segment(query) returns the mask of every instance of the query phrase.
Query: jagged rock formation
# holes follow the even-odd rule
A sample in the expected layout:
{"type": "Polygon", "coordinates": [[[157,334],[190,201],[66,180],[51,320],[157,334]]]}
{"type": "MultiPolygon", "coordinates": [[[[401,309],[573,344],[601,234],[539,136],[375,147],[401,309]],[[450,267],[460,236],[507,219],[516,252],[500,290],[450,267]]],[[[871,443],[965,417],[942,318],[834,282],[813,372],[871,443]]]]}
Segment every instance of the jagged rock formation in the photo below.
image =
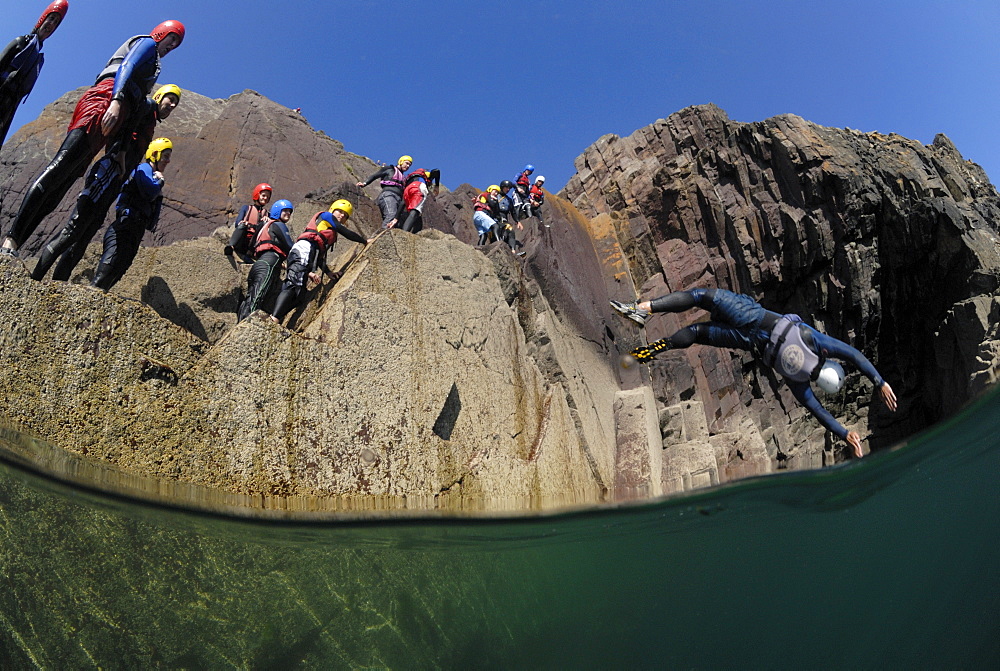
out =
{"type": "MultiPolygon", "coordinates": [[[[168,213],[121,283],[108,295],[86,288],[100,248],[96,241],[70,283],[32,282],[25,271],[34,261],[0,260],[0,305],[10,320],[0,334],[0,415],[22,430],[131,471],[253,494],[273,508],[289,495],[341,495],[369,507],[498,509],[643,498],[785,468],[815,467],[841,458],[841,453],[773,375],[739,353],[698,347],[665,356],[651,368],[621,369],[618,356],[644,338],[656,339],[704,315],[661,316],[640,328],[612,314],[606,301],[696,286],[721,286],[753,294],[774,310],[796,312],[865,351],[897,389],[903,408],[892,418],[871,403],[871,391],[858,379],[827,405],[850,428],[871,429],[874,447],[910,434],[952,411],[997,376],[998,198],[985,176],[941,136],[931,148],[897,137],[821,128],[789,115],[754,124],[734,123],[713,106],[689,108],[623,139],[607,135],[579,158],[576,177],[545,205],[548,229],[527,221],[524,259],[515,259],[502,245],[475,250],[469,184],[442,193],[425,208],[426,230],[416,237],[395,231],[382,236],[350,266],[339,284],[313,288],[283,329],[260,315],[236,326],[234,314],[248,271],[221,254],[231,218],[254,184],[265,179],[296,204],[293,232],[337,196],[358,204],[350,225],[371,237],[377,232],[376,187],[361,192],[351,185],[374,168],[285,109],[249,91],[220,102],[186,92],[181,108],[160,129],[178,145],[167,179],[168,213]]],[[[58,142],[75,96],[68,93],[3,149],[3,218],[58,142]]],[[[342,240],[330,265],[344,268],[357,247],[342,240]]]]}
{"type": "MultiPolygon", "coordinates": [[[[1000,199],[983,171],[963,157],[943,134],[928,147],[899,136],[819,127],[791,114],[756,123],[734,123],[719,109],[710,105],[686,109],[624,138],[606,135],[576,160],[578,172],[562,193],[591,220],[592,235],[620,248],[628,266],[615,296],[648,298],[678,289],[718,286],[754,295],[772,310],[797,313],[864,351],[893,385],[901,401],[900,411],[891,417],[871,396],[870,385],[858,382],[827,404],[849,425],[872,430],[872,446],[889,444],[946,416],[997,378],[999,344],[997,332],[1000,277],[1000,199]]],[[[820,427],[809,421],[774,375],[755,366],[747,356],[698,347],[664,357],[665,365],[653,367],[651,383],[659,401],[669,408],[661,417],[668,449],[705,444],[706,432],[696,428],[705,414],[712,442],[734,429],[754,443],[757,467],[816,465],[836,455],[818,453],[824,444],[820,427]]],[[[650,341],[705,316],[697,313],[656,318],[645,328],[650,341]]],[[[612,327],[629,344],[638,340],[637,329],[620,321],[612,327]]]]}

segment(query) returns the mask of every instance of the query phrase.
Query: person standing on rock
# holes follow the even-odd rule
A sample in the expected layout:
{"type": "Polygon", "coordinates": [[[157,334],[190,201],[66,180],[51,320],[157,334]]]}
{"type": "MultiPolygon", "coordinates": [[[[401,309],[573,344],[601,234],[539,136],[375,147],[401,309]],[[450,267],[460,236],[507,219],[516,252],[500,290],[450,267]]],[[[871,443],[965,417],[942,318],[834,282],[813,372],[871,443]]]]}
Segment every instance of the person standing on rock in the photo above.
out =
{"type": "Polygon", "coordinates": [[[153,139],[156,124],[168,118],[181,100],[181,89],[172,83],[159,88],[150,99],[145,99],[143,111],[137,115],[137,129],[120,145],[106,152],[102,158],[92,166],[85,179],[84,188],[78,196],[74,210],[67,224],[41,251],[40,257],[31,275],[33,279],[42,280],[51,266],[58,260],[52,279],[67,281],[84,254],[91,240],[100,229],[113,202],[120,194],[125,177],[138,166],[153,139]]]}
{"type": "Polygon", "coordinates": [[[543,185],[545,180],[545,176],[539,176],[535,179],[535,183],[530,187],[528,203],[529,207],[529,215],[534,216],[538,219],[539,223],[549,229],[549,224],[544,223],[541,212],[541,207],[544,202],[545,196],[543,189],[543,185]]]}
{"type": "Polygon", "coordinates": [[[0,147],[4,143],[18,105],[29,95],[41,71],[44,61],[42,50],[43,42],[52,35],[65,17],[69,5],[68,0],[54,0],[42,13],[31,33],[15,38],[0,53],[0,147]]]}
{"type": "Polygon", "coordinates": [[[293,246],[288,256],[286,277],[281,292],[276,300],[272,316],[273,320],[280,323],[286,314],[295,307],[308,279],[318,284],[322,279],[317,271],[321,269],[329,277],[335,281],[339,279],[339,275],[331,271],[326,263],[327,252],[336,242],[338,234],[358,244],[367,244],[371,242],[362,235],[347,228],[345,224],[353,212],[353,205],[345,199],[340,199],[333,202],[328,211],[315,214],[293,246]]]}
{"type": "Polygon", "coordinates": [[[486,191],[478,196],[474,202],[474,209],[473,222],[479,235],[477,246],[482,246],[494,240],[500,240],[500,227],[498,222],[500,215],[498,198],[500,191],[500,185],[490,185],[486,191]]]}
{"type": "MultiPolygon", "coordinates": [[[[94,85],[83,94],[76,106],[66,137],[53,159],[28,189],[0,251],[13,256],[46,216],[54,210],[75,181],[84,174],[87,166],[103,147],[108,146],[108,153],[116,154],[124,143],[131,139],[140,119],[146,97],[151,92],[160,71],[160,59],[179,45],[184,38],[185,28],[179,21],[169,20],[157,25],[150,34],[131,37],[118,49],[98,76],[94,85]]],[[[119,173],[126,174],[122,163],[119,173]]],[[[124,162],[124,152],[120,156],[124,162]]]]}
{"type": "Polygon", "coordinates": [[[244,206],[240,211],[234,226],[234,231],[228,244],[224,249],[224,255],[231,256],[236,253],[246,261],[254,240],[260,227],[268,223],[269,219],[266,205],[270,200],[273,188],[269,183],[260,183],[252,191],[252,203],[244,206]]]}
{"type": "Polygon", "coordinates": [[[534,171],[535,167],[531,164],[527,164],[515,180],[515,185],[521,200],[528,200],[530,185],[530,176],[534,171]]]}
{"type": "Polygon", "coordinates": [[[260,308],[279,278],[281,264],[287,256],[293,245],[287,224],[293,212],[293,206],[290,201],[282,199],[277,201],[271,206],[270,219],[259,231],[254,250],[255,261],[249,273],[247,295],[238,308],[237,322],[242,321],[256,310],[260,308]]]}
{"type": "Polygon", "coordinates": [[[860,435],[843,427],[821,404],[809,384],[814,381],[826,393],[838,392],[844,381],[844,369],[829,357],[849,361],[871,380],[879,390],[883,402],[890,411],[896,411],[897,400],[893,390],[864,355],[853,347],[806,324],[796,315],[781,315],[767,310],[749,296],[720,289],[694,289],[672,293],[644,302],[625,303],[611,301],[612,309],[643,326],[653,313],[675,313],[698,307],[711,313],[711,321],[690,325],[665,338],[632,350],[622,363],[629,366],[633,360],[648,364],[657,354],[672,349],[683,349],[695,344],[746,350],[783,376],[796,399],[812,413],[823,426],[849,443],[856,457],[863,457],[860,435]]]}
{"type": "Polygon", "coordinates": [[[395,166],[387,166],[371,175],[365,182],[357,181],[357,186],[362,188],[379,179],[382,189],[376,201],[383,218],[381,227],[389,229],[395,226],[398,222],[405,184],[404,177],[406,171],[411,167],[413,160],[410,155],[402,155],[395,166]]]}
{"type": "Polygon", "coordinates": [[[523,224],[520,223],[522,202],[516,196],[517,192],[514,188],[514,184],[508,180],[503,180],[500,184],[500,193],[498,197],[500,216],[499,220],[501,237],[515,255],[524,256],[523,252],[517,252],[518,243],[514,227],[515,223],[518,230],[523,230],[523,224]]]}
{"type": "Polygon", "coordinates": [[[163,172],[171,160],[173,145],[169,138],[158,138],[150,142],[145,154],[145,161],[135,168],[122,188],[117,207],[115,220],[108,228],[104,237],[104,250],[91,284],[106,291],[119,281],[133,262],[146,231],[155,231],[162,205],[163,172]]]}

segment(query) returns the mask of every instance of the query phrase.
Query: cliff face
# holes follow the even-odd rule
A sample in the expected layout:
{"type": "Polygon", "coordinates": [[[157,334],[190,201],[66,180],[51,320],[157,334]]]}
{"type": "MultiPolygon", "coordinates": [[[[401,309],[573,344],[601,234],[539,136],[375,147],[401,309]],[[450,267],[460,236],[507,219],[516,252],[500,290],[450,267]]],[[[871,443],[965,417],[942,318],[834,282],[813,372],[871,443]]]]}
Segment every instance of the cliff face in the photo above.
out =
{"type": "MultiPolygon", "coordinates": [[[[754,124],[734,123],[715,107],[689,108],[623,139],[606,135],[577,160],[578,173],[559,196],[548,196],[545,227],[527,221],[523,259],[498,245],[475,249],[469,184],[442,193],[425,207],[426,230],[417,236],[389,231],[348,265],[358,246],[341,240],[329,265],[347,269],[339,283],[313,288],[283,329],[260,314],[236,326],[234,314],[249,270],[220,254],[233,215],[256,182],[267,181],[296,204],[293,233],[338,196],[357,203],[350,226],[371,237],[378,231],[377,186],[362,192],[351,185],[374,168],[285,109],[249,91],[220,102],[187,92],[180,108],[159,130],[178,146],[167,176],[168,207],[158,231],[109,295],[86,287],[99,253],[99,236],[70,283],[30,281],[31,260],[0,259],[0,304],[9,321],[0,333],[0,416],[17,428],[127,470],[262,496],[261,505],[280,506],[286,495],[339,495],[367,507],[502,509],[642,498],[784,468],[820,466],[843,456],[774,376],[740,353],[699,347],[661,357],[651,368],[620,369],[619,354],[705,315],[658,316],[642,330],[610,313],[608,298],[652,297],[675,289],[719,286],[753,294],[773,310],[795,312],[866,352],[896,389],[902,410],[890,417],[873,402],[870,386],[853,375],[848,390],[824,402],[846,426],[871,431],[875,448],[910,434],[950,412],[996,377],[999,198],[984,175],[941,136],[930,148],[899,137],[821,128],[789,115],[754,124]]],[[[56,147],[75,97],[68,93],[3,148],[3,217],[56,147]]],[[[49,232],[66,221],[58,212],[46,222],[49,232]]]]}
{"type": "MultiPolygon", "coordinates": [[[[720,287],[751,294],[774,311],[795,313],[864,351],[894,387],[901,402],[899,412],[890,416],[855,375],[847,392],[825,401],[848,424],[872,431],[871,444],[877,447],[899,439],[948,415],[997,377],[997,338],[1000,199],[981,168],[964,159],[943,134],[928,147],[902,137],[819,127],[791,114],[756,123],[733,123],[718,107],[691,107],[623,138],[606,135],[576,160],[578,172],[562,193],[591,220],[595,238],[612,228],[626,260],[627,276],[623,277],[616,296],[650,298],[670,291],[696,287],[720,287]]],[[[816,422],[798,422],[804,415],[778,380],[743,357],[702,347],[664,357],[666,364],[654,366],[651,382],[658,398],[677,417],[688,398],[704,403],[710,434],[745,424],[759,431],[774,465],[819,464],[815,446],[824,444],[816,422]]],[[[699,313],[655,318],[645,329],[651,341],[704,316],[699,313]]],[[[620,322],[611,327],[631,344],[637,340],[636,328],[620,322]]],[[[666,420],[668,434],[677,434],[684,425],[666,420]]]]}

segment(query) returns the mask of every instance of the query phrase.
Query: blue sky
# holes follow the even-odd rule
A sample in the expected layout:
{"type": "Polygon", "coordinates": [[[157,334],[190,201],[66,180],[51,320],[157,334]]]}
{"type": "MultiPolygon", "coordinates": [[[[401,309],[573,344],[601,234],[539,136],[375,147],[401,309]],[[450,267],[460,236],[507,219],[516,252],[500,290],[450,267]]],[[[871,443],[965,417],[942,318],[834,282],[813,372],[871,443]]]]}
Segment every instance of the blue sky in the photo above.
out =
{"type": "MultiPolygon", "coordinates": [[[[35,89],[14,120],[14,129],[37,116],[43,106],[69,90],[90,83],[117,46],[169,17],[183,21],[189,32],[184,44],[164,59],[160,80],[219,99],[251,88],[288,107],[299,107],[312,126],[343,142],[347,150],[386,162],[411,153],[416,167],[441,168],[444,183],[452,188],[466,181],[478,187],[515,176],[525,162],[533,163],[555,191],[574,173],[573,160],[603,133],[625,135],[687,106],[713,102],[738,121],[755,121],[790,112],[822,125],[898,133],[929,145],[938,131],[948,135],[966,158],[981,164],[995,181],[1000,174],[997,110],[1000,93],[1000,50],[996,46],[1000,1],[982,1],[734,1],[470,2],[403,3],[367,0],[349,2],[235,0],[228,2],[189,0],[125,3],[118,0],[72,0],[68,18],[46,45],[46,66],[35,89]]],[[[46,0],[0,0],[7,40],[31,29],[46,0]]]]}

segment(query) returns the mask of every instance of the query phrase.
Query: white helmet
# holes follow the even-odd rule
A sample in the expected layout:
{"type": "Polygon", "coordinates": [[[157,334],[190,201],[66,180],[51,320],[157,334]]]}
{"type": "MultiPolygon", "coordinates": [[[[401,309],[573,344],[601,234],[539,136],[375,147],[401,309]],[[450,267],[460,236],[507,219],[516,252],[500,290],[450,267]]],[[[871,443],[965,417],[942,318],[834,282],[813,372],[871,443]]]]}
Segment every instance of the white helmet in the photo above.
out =
{"type": "Polygon", "coordinates": [[[845,372],[841,365],[837,362],[827,360],[823,365],[816,381],[819,387],[826,393],[834,393],[840,390],[843,385],[845,377],[845,372]]]}
{"type": "Polygon", "coordinates": [[[544,183],[545,179],[545,177],[543,176],[537,176],[535,180],[536,183],[544,183]]]}

